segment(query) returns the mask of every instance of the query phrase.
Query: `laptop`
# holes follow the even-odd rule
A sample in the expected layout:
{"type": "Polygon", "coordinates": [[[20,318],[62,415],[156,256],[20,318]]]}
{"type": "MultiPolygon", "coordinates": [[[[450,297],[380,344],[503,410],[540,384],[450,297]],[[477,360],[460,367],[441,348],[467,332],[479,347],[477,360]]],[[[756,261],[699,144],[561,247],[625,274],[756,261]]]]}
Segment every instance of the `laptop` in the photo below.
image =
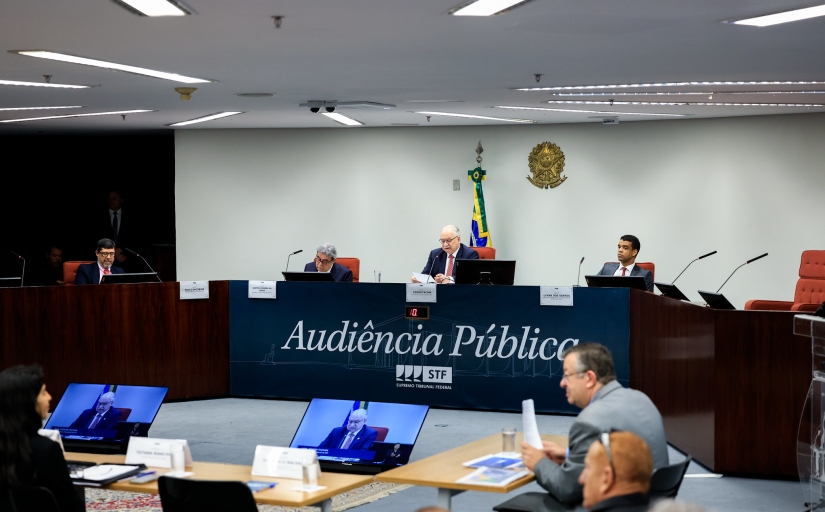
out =
{"type": "Polygon", "coordinates": [[[286,281],[320,282],[331,282],[334,280],[330,272],[288,272],[286,271],[281,273],[286,281]]]}
{"type": "Polygon", "coordinates": [[[104,275],[101,280],[101,284],[129,284],[138,283],[161,282],[156,273],[154,272],[149,272],[147,273],[135,273],[113,274],[104,275]]]}
{"type": "Polygon", "coordinates": [[[470,284],[474,285],[478,284],[489,285],[513,285],[516,264],[516,260],[493,260],[471,259],[456,259],[455,284],[470,284]]]}
{"type": "Polygon", "coordinates": [[[429,409],[429,405],[418,405],[394,403],[325,399],[314,398],[310,403],[290,444],[290,448],[307,448],[316,450],[322,470],[363,474],[375,474],[409,463],[409,458],[429,409]],[[355,413],[363,408],[367,413],[365,422],[362,413],[355,413]],[[348,435],[352,430],[357,432],[352,438],[348,435]]]}
{"type": "Polygon", "coordinates": [[[92,453],[125,454],[130,436],[146,437],[158,411],[168,391],[168,387],[136,386],[113,384],[98,384],[70,383],[44,428],[59,431],[66,451],[92,453]]]}
{"type": "Polygon", "coordinates": [[[588,287],[601,288],[601,287],[620,288],[631,288],[643,290],[647,290],[647,287],[644,278],[640,276],[618,276],[596,275],[586,275],[585,277],[588,287]]]}
{"type": "Polygon", "coordinates": [[[704,291],[697,291],[709,306],[714,309],[733,310],[737,309],[721,294],[717,293],[704,291]]]}

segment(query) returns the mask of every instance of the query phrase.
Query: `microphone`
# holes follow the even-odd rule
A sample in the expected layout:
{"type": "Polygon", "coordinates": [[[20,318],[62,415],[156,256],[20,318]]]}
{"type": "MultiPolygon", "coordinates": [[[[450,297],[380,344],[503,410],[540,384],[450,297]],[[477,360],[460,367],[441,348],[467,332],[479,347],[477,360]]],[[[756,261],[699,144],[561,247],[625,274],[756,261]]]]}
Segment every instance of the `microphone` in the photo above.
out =
{"type": "MultiPolygon", "coordinates": [[[[154,270],[142,256],[136,252],[128,248],[123,247],[123,249],[128,252],[135,255],[136,256],[143,260],[146,265],[151,271],[151,272],[157,274],[154,270]]],[[[160,282],[160,278],[156,276],[158,280],[158,282],[160,282]]]]}
{"type": "Polygon", "coordinates": [[[18,258],[22,260],[23,264],[21,276],[21,286],[22,288],[23,284],[25,272],[26,259],[14,251],[13,250],[9,250],[10,254],[11,253],[18,258]]]}
{"type": "Polygon", "coordinates": [[[761,255],[751,259],[747,261],[735,269],[724,283],[719,288],[716,293],[718,293],[720,289],[724,286],[737,270],[743,266],[760,259],[767,256],[768,254],[769,253],[765,253],[761,255]]]}
{"type": "Polygon", "coordinates": [[[585,259],[585,257],[582,257],[580,261],[579,267],[578,269],[577,282],[576,286],[578,287],[579,286],[580,276],[581,266],[583,262],[585,259]]]}
{"type": "Polygon", "coordinates": [[[694,260],[691,261],[679,275],[675,278],[671,284],[674,284],[677,279],[682,275],[693,262],[697,261],[717,253],[717,251],[714,251],[699,257],[694,260]]]}
{"type": "Polygon", "coordinates": [[[288,259],[286,269],[285,271],[289,271],[288,270],[289,261],[292,255],[297,254],[302,252],[304,250],[298,250],[293,252],[288,255],[288,259]]]}

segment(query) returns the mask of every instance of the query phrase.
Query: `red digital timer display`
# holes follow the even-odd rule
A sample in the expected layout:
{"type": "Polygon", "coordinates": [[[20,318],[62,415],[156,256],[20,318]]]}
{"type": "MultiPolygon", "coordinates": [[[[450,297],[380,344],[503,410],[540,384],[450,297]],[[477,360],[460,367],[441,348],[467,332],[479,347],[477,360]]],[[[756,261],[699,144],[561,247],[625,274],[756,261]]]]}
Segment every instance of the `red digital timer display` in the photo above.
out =
{"type": "Polygon", "coordinates": [[[429,306],[405,306],[405,318],[411,320],[425,320],[429,319],[429,306]]]}

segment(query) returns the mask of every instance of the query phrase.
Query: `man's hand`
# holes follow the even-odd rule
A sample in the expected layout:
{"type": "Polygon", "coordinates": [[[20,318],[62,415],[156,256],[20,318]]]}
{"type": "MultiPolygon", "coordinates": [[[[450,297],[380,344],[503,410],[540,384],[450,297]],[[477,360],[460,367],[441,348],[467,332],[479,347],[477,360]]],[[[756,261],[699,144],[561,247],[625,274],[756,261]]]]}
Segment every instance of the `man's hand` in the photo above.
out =
{"type": "Polygon", "coordinates": [[[416,276],[412,276],[411,278],[411,282],[414,283],[419,283],[421,282],[414,277],[416,276]]]}
{"type": "Polygon", "coordinates": [[[56,281],[58,285],[65,285],[64,281],[61,280],[57,280],[59,281],[56,281]]]}
{"type": "Polygon", "coordinates": [[[115,250],[116,254],[115,256],[115,260],[121,263],[127,260],[126,256],[123,253],[121,248],[116,248],[115,250]]]}
{"type": "Polygon", "coordinates": [[[522,453],[522,461],[527,468],[532,471],[538,462],[546,457],[546,453],[542,450],[536,449],[526,442],[521,442],[522,453]]]}
{"type": "Polygon", "coordinates": [[[555,443],[548,441],[543,441],[543,451],[546,456],[558,464],[562,464],[566,457],[566,448],[564,448],[555,443]]]}
{"type": "Polygon", "coordinates": [[[440,274],[436,274],[436,275],[434,278],[437,284],[442,284],[442,281],[444,281],[446,277],[444,274],[438,273],[440,274]]]}

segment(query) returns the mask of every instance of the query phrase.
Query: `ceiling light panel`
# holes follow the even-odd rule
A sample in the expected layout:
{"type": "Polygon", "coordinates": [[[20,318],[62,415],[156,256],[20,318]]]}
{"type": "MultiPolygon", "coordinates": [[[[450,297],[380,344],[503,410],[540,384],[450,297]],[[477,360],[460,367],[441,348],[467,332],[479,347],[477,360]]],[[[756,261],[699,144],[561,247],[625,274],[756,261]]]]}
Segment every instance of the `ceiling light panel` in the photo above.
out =
{"type": "Polygon", "coordinates": [[[811,7],[751,18],[730,22],[726,22],[731,24],[763,27],[825,16],[825,5],[821,5],[811,7]]]}
{"type": "Polygon", "coordinates": [[[50,106],[46,107],[18,107],[0,108],[0,111],[16,111],[37,110],[65,109],[78,108],[82,108],[82,106],[50,106]]]}
{"type": "Polygon", "coordinates": [[[799,95],[804,94],[825,94],[825,90],[821,91],[742,91],[704,92],[664,92],[660,91],[642,92],[623,92],[619,91],[609,92],[588,93],[568,92],[552,93],[551,96],[564,97],[600,97],[633,96],[707,96],[715,94],[718,95],[782,95],[795,94],[799,95]]]}
{"type": "Polygon", "coordinates": [[[154,112],[151,110],[128,110],[126,111],[116,111],[106,112],[90,113],[66,115],[29,118],[5,120],[0,120],[0,123],[11,123],[33,121],[83,117],[101,116],[110,115],[121,115],[139,113],[154,112]]]}
{"type": "Polygon", "coordinates": [[[578,100],[550,100],[545,103],[552,104],[575,104],[598,105],[631,105],[654,106],[746,106],[751,107],[755,106],[774,107],[824,107],[825,104],[801,103],[744,103],[722,102],[650,102],[628,101],[596,101],[590,100],[586,101],[578,100]]]}
{"type": "Polygon", "coordinates": [[[181,7],[174,3],[166,0],[114,0],[118,3],[125,6],[138,14],[150,17],[177,16],[184,16],[190,14],[181,7]]]}
{"type": "Polygon", "coordinates": [[[342,114],[335,112],[331,113],[325,112],[320,113],[328,118],[333,120],[341,124],[348,126],[362,126],[363,123],[342,114]]]}
{"type": "Polygon", "coordinates": [[[532,120],[508,118],[501,118],[457,113],[435,112],[429,112],[421,111],[415,113],[432,116],[442,116],[463,118],[487,120],[521,123],[537,123],[537,121],[532,120]]]}
{"type": "Polygon", "coordinates": [[[503,12],[524,3],[529,0],[478,0],[469,4],[463,5],[451,11],[450,14],[457,16],[489,16],[503,12]]]}
{"type": "Polygon", "coordinates": [[[205,79],[190,77],[173,73],[170,73],[132,66],[65,54],[55,52],[38,50],[30,51],[10,51],[10,53],[16,53],[21,55],[63,62],[78,64],[148,76],[183,83],[193,84],[196,83],[209,83],[215,81],[205,79]]]}
{"type": "Polygon", "coordinates": [[[89,88],[92,86],[84,85],[76,85],[60,84],[40,82],[10,81],[12,80],[0,80],[0,85],[13,86],[43,87],[46,88],[57,88],[80,89],[89,88]]]}
{"type": "Polygon", "coordinates": [[[645,88],[679,87],[700,86],[757,86],[780,85],[823,85],[825,82],[821,81],[740,81],[734,82],[714,81],[674,82],[652,83],[622,84],[561,86],[543,87],[517,88],[518,91],[562,91],[585,90],[622,89],[645,88]]]}
{"type": "Polygon", "coordinates": [[[244,112],[234,111],[224,111],[204,116],[190,120],[171,124],[166,126],[174,127],[183,126],[205,122],[223,118],[235,115],[241,114],[244,112]]]}
{"type": "Polygon", "coordinates": [[[689,117],[689,114],[650,113],[632,112],[601,111],[597,110],[566,109],[556,108],[529,107],[513,106],[496,106],[492,108],[504,109],[521,110],[569,113],[592,113],[597,114],[620,115],[655,116],[653,117],[689,117]]]}

